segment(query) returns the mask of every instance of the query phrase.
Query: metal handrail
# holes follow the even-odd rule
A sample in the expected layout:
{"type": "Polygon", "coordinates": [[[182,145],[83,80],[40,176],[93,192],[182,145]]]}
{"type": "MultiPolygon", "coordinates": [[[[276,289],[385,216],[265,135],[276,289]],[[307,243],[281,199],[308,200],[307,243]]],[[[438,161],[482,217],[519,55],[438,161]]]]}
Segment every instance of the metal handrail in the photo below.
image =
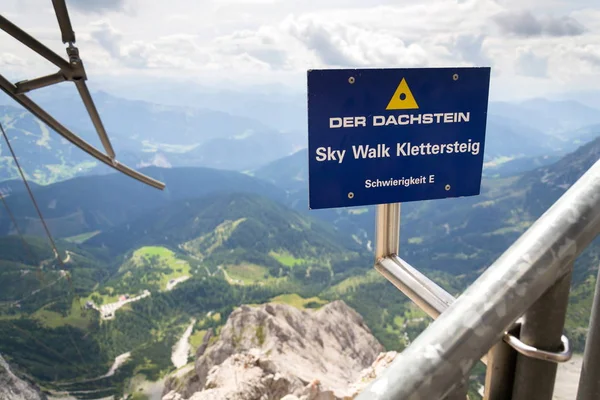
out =
{"type": "Polygon", "coordinates": [[[578,388],[577,400],[590,400],[600,398],[600,381],[599,377],[600,365],[600,267],[597,275],[591,314],[588,327],[589,327],[585,348],[578,388]]]}
{"type": "Polygon", "coordinates": [[[600,159],[544,214],[396,359],[382,375],[368,386],[356,399],[363,400],[429,400],[440,399],[450,394],[467,380],[467,375],[477,361],[495,344],[501,340],[505,332],[550,288],[570,270],[571,264],[600,232],[600,159]]]}

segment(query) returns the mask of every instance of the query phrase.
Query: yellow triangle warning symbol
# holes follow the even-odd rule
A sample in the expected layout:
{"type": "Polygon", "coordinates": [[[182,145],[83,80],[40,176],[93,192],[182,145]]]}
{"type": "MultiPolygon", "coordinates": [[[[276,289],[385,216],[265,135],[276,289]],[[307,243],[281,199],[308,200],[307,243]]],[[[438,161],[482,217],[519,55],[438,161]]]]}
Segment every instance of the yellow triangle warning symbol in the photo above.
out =
{"type": "Polygon", "coordinates": [[[419,109],[418,105],[412,93],[409,88],[407,83],[405,79],[403,78],[386,108],[386,110],[414,109],[419,109]]]}

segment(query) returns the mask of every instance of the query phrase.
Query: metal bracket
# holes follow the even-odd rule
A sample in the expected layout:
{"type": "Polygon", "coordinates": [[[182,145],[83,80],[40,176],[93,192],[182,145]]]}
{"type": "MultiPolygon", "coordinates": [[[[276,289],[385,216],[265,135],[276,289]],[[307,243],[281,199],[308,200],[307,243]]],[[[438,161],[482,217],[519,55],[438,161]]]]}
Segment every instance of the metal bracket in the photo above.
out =
{"type": "Polygon", "coordinates": [[[379,262],[382,258],[399,255],[399,246],[401,203],[392,203],[390,204],[383,204],[377,205],[376,214],[375,239],[375,263],[379,262]]]}
{"type": "Polygon", "coordinates": [[[75,34],[72,27],[68,11],[66,5],[65,0],[52,0],[53,5],[59,26],[61,31],[63,43],[72,43],[76,42],[75,34]]]}
{"type": "Polygon", "coordinates": [[[4,17],[0,14],[0,29],[4,31],[41,56],[58,67],[59,71],[53,74],[20,82],[13,84],[0,74],[0,89],[10,97],[38,118],[64,138],[93,157],[111,167],[143,183],[162,190],[165,184],[142,174],[116,161],[116,156],[110,140],[102,122],[86,83],[87,77],[83,63],[80,57],[78,48],[73,45],[75,37],[66,6],[65,0],[52,0],[55,11],[61,31],[63,43],[70,43],[66,49],[68,61],[63,58],[4,17]],[[30,91],[67,81],[74,82],[106,153],[106,155],[70,131],[24,94],[30,91]]]}
{"type": "Polygon", "coordinates": [[[525,356],[536,359],[546,361],[557,363],[561,363],[569,361],[572,356],[572,350],[570,347],[569,341],[566,336],[562,335],[561,338],[562,349],[558,352],[551,352],[539,349],[524,343],[514,335],[509,333],[505,333],[503,340],[519,353],[525,356]]]}

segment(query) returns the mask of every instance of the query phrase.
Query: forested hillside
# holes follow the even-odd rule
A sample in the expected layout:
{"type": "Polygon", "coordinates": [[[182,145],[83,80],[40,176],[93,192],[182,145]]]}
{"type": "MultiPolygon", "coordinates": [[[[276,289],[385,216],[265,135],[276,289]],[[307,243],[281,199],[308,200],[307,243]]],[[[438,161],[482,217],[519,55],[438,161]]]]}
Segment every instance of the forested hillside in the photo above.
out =
{"type": "MultiPolygon", "coordinates": [[[[464,288],[495,260],[593,164],[600,158],[600,136],[552,164],[518,175],[501,178],[483,178],[481,195],[475,197],[407,203],[402,205],[401,245],[400,255],[417,268],[434,276],[440,272],[461,278],[456,281],[460,289],[464,288]]],[[[597,268],[600,263],[600,243],[598,239],[577,261],[573,282],[572,297],[567,326],[577,349],[581,350],[589,313],[597,268]]],[[[313,214],[333,224],[343,231],[352,232],[357,240],[364,244],[373,243],[375,211],[373,206],[346,209],[320,210],[313,214]]],[[[292,172],[287,181],[296,183],[299,159],[287,157],[287,165],[281,160],[277,170],[292,172]]],[[[289,203],[300,210],[305,204],[300,200],[307,197],[306,189],[298,189],[290,193],[289,203]]],[[[367,283],[362,283],[364,293],[377,291],[367,283]]],[[[283,177],[277,175],[278,181],[284,181],[283,177]]],[[[359,309],[359,305],[351,304],[359,309]]]]}
{"type": "MultiPolygon", "coordinates": [[[[121,174],[112,174],[100,176],[81,177],[47,186],[38,187],[35,191],[36,199],[54,235],[61,237],[68,237],[109,228],[134,219],[149,211],[180,199],[196,198],[210,193],[229,192],[238,192],[259,193],[270,198],[283,201],[285,197],[284,192],[271,184],[240,173],[203,168],[186,168],[168,169],[151,167],[142,169],[143,173],[166,183],[166,188],[162,191],[147,186],[121,174]]],[[[13,213],[22,232],[41,235],[43,232],[35,211],[26,192],[19,191],[5,198],[13,213]]],[[[15,233],[7,214],[0,214],[0,233],[15,233]]]]}
{"type": "MultiPolygon", "coordinates": [[[[331,285],[368,268],[371,256],[353,240],[320,221],[304,216],[257,194],[227,193],[175,201],[114,228],[95,234],[83,242],[59,240],[62,261],[53,259],[49,246],[42,239],[25,237],[25,245],[18,236],[5,236],[1,245],[11,251],[3,251],[2,294],[0,301],[0,352],[40,381],[46,390],[64,390],[74,393],[100,389],[105,396],[123,391],[128,378],[138,374],[154,380],[171,370],[171,349],[192,317],[198,320],[202,329],[219,326],[236,305],[250,303],[262,303],[283,294],[298,294],[311,298],[331,285]],[[116,356],[131,352],[128,362],[113,376],[101,378],[116,356]],[[136,301],[120,304],[122,296],[136,301]],[[107,307],[119,306],[109,313],[107,307]],[[209,312],[220,317],[206,317],[209,312]]],[[[315,297],[312,302],[318,306],[324,301],[315,297]]]]}
{"type": "MultiPolygon", "coordinates": [[[[144,171],[168,184],[163,192],[141,186],[118,174],[78,178],[33,190],[60,248],[60,260],[55,259],[45,237],[30,235],[41,233],[33,211],[16,185],[7,186],[7,199],[25,236],[8,235],[0,238],[0,354],[35,378],[46,391],[67,391],[82,399],[128,392],[132,376],[156,381],[175,369],[171,351],[187,327],[193,324],[190,342],[197,348],[210,329],[216,334],[233,308],[243,304],[259,304],[269,301],[288,303],[300,308],[315,308],[339,298],[358,311],[379,341],[389,350],[403,350],[430,322],[392,285],[373,270],[373,207],[309,212],[305,206],[306,191],[298,184],[302,171],[281,161],[269,182],[263,180],[238,173],[198,168],[169,169],[151,168],[144,171]],[[126,361],[111,376],[105,376],[117,356],[127,355],[126,361]]],[[[553,164],[517,176],[484,179],[481,196],[404,204],[402,208],[401,255],[456,296],[488,266],[600,156],[600,138],[553,164]]],[[[582,348],[600,253],[598,240],[577,262],[566,331],[578,351],[582,348]]],[[[9,218],[2,213],[0,225],[5,233],[16,233],[9,218]]]]}

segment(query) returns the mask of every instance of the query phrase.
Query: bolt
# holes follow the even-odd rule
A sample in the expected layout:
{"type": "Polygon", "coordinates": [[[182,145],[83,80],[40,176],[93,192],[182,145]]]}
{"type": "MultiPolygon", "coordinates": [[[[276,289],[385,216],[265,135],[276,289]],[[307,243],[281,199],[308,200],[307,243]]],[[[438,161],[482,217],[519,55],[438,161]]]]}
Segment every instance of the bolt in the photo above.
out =
{"type": "Polygon", "coordinates": [[[454,74],[453,76],[453,80],[456,81],[459,79],[459,75],[458,74],[454,74]]]}
{"type": "Polygon", "coordinates": [[[351,199],[353,199],[354,195],[354,194],[353,192],[349,192],[348,194],[348,198],[351,199]]]}
{"type": "Polygon", "coordinates": [[[449,184],[445,186],[445,190],[448,191],[452,188],[451,187],[449,184]]]}
{"type": "Polygon", "coordinates": [[[354,77],[350,77],[348,80],[350,84],[351,84],[355,83],[355,79],[354,77]]]}

